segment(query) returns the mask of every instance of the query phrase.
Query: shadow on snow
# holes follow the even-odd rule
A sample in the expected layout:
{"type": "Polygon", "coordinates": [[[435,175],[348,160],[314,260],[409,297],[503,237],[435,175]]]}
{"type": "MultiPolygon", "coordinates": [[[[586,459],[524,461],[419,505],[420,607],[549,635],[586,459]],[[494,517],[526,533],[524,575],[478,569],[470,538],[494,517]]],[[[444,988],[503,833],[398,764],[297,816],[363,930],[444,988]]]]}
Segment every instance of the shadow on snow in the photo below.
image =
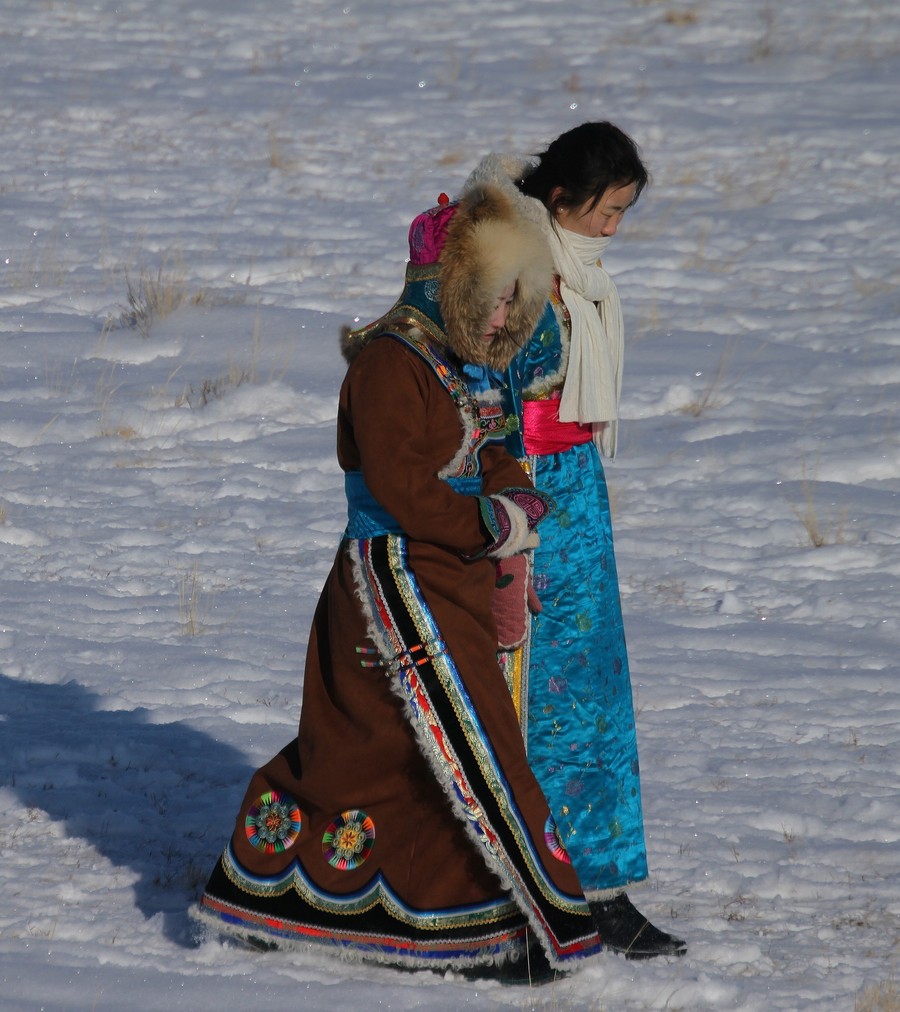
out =
{"type": "Polygon", "coordinates": [[[180,945],[194,944],[187,909],[198,895],[233,827],[230,805],[240,797],[252,771],[242,753],[183,723],[150,724],[148,710],[112,711],[99,709],[99,697],[75,682],[53,685],[25,682],[0,674],[0,783],[16,791],[24,810],[38,809],[65,825],[67,836],[83,838],[115,865],[130,867],[139,877],[134,887],[136,906],[147,919],[162,912],[166,937],[180,945]]]}

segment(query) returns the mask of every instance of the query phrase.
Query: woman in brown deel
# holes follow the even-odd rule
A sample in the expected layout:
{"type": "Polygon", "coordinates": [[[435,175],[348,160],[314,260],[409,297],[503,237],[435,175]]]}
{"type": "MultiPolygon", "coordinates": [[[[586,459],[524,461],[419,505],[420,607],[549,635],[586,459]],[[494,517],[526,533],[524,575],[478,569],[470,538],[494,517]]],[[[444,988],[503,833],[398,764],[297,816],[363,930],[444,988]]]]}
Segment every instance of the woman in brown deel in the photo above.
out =
{"type": "Polygon", "coordinates": [[[491,612],[498,561],[536,545],[536,526],[553,507],[503,447],[507,424],[494,383],[537,324],[551,283],[552,267],[542,235],[497,188],[473,188],[458,205],[443,201],[413,221],[405,288],[396,305],[377,324],[344,335],[349,365],[338,403],[338,459],[345,475],[349,522],[315,614],[308,645],[298,736],[253,776],[237,816],[235,830],[202,895],[198,915],[216,929],[266,947],[319,943],[347,956],[412,968],[457,969],[514,982],[543,981],[601,948],[590,911],[528,760],[515,708],[497,661],[497,627],[491,612]]]}

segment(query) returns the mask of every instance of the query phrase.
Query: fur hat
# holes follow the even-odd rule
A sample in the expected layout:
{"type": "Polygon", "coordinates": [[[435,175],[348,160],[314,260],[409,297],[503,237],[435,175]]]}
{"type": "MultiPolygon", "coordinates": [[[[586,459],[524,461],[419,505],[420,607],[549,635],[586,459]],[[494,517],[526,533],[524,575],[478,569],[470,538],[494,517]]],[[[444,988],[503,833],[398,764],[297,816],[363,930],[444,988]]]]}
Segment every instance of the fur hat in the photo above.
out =
{"type": "Polygon", "coordinates": [[[348,360],[375,335],[398,328],[418,328],[448,347],[462,361],[504,369],[531,336],[546,303],[552,280],[552,258],[539,226],[523,217],[508,197],[491,184],[470,189],[457,204],[443,203],[416,217],[409,231],[410,256],[403,293],[389,312],[374,323],[357,330],[343,331],[343,351],[348,360]],[[511,284],[516,285],[505,325],[489,344],[481,340],[502,292],[511,284]]]}

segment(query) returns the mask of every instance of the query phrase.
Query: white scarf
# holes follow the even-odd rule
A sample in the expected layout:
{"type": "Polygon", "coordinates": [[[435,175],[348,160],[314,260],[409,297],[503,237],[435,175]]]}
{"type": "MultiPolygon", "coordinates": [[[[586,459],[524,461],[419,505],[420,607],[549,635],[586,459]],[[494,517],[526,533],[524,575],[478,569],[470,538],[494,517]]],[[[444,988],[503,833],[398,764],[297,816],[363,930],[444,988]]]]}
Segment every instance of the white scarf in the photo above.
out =
{"type": "Polygon", "coordinates": [[[560,292],[571,321],[570,351],[559,411],[560,420],[594,424],[594,437],[599,449],[612,459],[616,452],[619,402],[621,394],[624,351],[624,330],[621,306],[616,286],[609,275],[599,264],[600,257],[611,242],[611,237],[590,238],[555,226],[548,216],[544,228],[561,281],[560,292]]]}
{"type": "Polygon", "coordinates": [[[556,227],[543,203],[520,192],[514,181],[522,178],[537,165],[535,160],[494,153],[485,157],[466,181],[464,191],[479,182],[490,182],[500,186],[521,209],[544,230],[561,282],[561,295],[571,320],[570,348],[560,407],[560,420],[594,424],[594,442],[606,456],[613,458],[616,452],[619,402],[621,394],[624,351],[624,328],[620,301],[615,285],[598,260],[611,241],[610,237],[590,238],[556,227]]]}

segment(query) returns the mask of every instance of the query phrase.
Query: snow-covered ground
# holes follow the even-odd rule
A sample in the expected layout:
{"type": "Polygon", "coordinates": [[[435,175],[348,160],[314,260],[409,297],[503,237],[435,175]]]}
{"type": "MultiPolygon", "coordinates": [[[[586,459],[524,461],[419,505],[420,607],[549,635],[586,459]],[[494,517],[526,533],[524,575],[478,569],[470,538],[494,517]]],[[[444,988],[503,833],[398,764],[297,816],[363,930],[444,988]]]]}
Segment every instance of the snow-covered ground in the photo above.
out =
{"type": "Polygon", "coordinates": [[[898,974],[900,927],[900,441],[896,411],[900,389],[900,7],[892,0],[641,0],[450,0],[434,5],[398,0],[4,0],[0,12],[0,743],[0,1005],[13,1009],[305,1008],[851,1011],[898,974]],[[629,335],[620,457],[609,469],[639,722],[651,881],[634,899],[654,919],[689,939],[686,959],[637,965],[606,954],[559,983],[532,992],[338,962],[321,954],[255,954],[193,935],[187,914],[226,839],[249,773],[295,733],[308,623],[343,525],[342,485],[333,454],[339,325],[380,314],[400,291],[408,221],[444,190],[453,193],[488,150],[534,151],[577,122],[610,117],[638,139],[655,180],[605,260],[620,284],[629,335]]]}

